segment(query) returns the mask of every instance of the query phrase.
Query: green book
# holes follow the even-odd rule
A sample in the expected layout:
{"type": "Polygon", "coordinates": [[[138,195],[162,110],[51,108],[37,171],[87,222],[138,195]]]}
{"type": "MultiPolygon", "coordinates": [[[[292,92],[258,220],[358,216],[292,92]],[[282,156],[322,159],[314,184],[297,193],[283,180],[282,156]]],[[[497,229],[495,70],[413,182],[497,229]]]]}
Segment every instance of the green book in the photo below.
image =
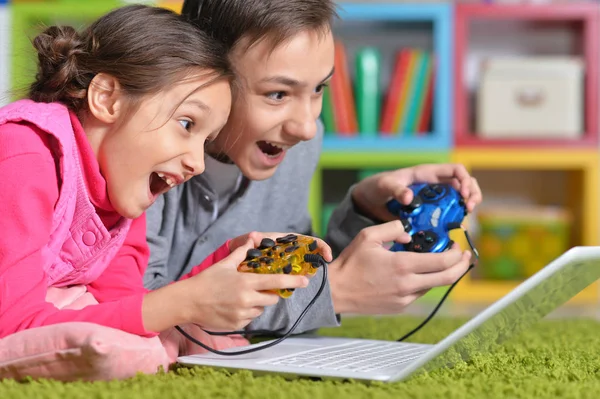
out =
{"type": "Polygon", "coordinates": [[[335,134],[336,130],[335,120],[331,94],[330,87],[325,87],[323,91],[323,102],[322,106],[321,119],[324,125],[325,134],[330,135],[335,134]]]}
{"type": "Polygon", "coordinates": [[[381,72],[381,55],[378,49],[373,47],[366,47],[359,50],[356,55],[356,72],[355,89],[357,117],[358,121],[359,134],[363,136],[374,136],[378,135],[380,121],[381,101],[380,76],[381,72]]]}

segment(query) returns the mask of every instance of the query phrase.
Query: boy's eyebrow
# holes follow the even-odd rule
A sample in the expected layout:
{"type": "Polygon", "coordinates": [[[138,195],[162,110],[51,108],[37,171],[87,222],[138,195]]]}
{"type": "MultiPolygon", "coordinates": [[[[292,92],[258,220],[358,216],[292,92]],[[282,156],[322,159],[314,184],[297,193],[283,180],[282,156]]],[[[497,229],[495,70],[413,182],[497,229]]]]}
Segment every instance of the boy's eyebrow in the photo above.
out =
{"type": "MultiPolygon", "coordinates": [[[[308,85],[304,82],[301,82],[295,79],[280,75],[275,76],[267,77],[261,80],[261,82],[266,83],[278,83],[292,87],[305,87],[308,85]]],[[[332,77],[335,68],[333,68],[325,78],[321,80],[320,85],[327,80],[332,77]]]]}

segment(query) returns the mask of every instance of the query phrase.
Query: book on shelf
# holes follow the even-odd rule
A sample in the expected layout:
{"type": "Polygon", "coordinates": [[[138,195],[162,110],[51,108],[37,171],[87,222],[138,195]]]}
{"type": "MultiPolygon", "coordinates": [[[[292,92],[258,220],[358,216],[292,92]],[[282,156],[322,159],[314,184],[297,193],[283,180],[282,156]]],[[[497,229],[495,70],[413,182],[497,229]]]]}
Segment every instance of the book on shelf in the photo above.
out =
{"type": "Polygon", "coordinates": [[[345,45],[339,40],[335,42],[335,72],[329,87],[325,88],[323,95],[323,108],[321,116],[327,135],[345,137],[360,136],[364,137],[385,136],[418,136],[427,134],[431,129],[431,124],[435,85],[436,59],[434,53],[416,48],[403,48],[396,51],[388,88],[381,86],[382,55],[377,47],[364,47],[357,50],[353,60],[349,60],[345,45]],[[351,61],[354,65],[355,78],[352,82],[350,70],[351,61]]]}

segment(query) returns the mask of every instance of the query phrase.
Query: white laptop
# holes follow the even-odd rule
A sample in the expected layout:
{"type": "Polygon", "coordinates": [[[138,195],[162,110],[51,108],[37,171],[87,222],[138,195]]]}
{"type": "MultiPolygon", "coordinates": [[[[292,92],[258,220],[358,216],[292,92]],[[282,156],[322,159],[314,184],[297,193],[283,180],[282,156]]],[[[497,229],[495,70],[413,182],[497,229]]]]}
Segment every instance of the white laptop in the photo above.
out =
{"type": "MultiPolygon", "coordinates": [[[[289,338],[271,348],[237,356],[226,356],[209,353],[178,357],[178,363],[193,366],[197,365],[236,370],[250,370],[257,374],[274,373],[288,377],[298,376],[392,382],[399,381],[422,371],[451,366],[458,360],[467,360],[474,354],[489,352],[506,340],[539,320],[600,278],[600,247],[575,247],[565,253],[435,345],[361,339],[320,337],[301,337],[289,338]]],[[[265,341],[244,348],[265,345],[265,341]]],[[[229,349],[234,352],[243,349],[238,347],[229,349]]]]}

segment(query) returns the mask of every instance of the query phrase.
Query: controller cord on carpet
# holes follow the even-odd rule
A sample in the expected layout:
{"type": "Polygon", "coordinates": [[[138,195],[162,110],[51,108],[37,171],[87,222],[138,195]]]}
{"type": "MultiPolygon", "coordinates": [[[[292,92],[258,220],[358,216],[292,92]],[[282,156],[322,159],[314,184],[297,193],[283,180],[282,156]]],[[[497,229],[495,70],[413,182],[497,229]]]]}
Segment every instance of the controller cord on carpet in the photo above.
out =
{"type": "MultiPolygon", "coordinates": [[[[290,336],[314,304],[321,294],[325,287],[327,279],[327,264],[322,256],[314,254],[307,254],[303,257],[306,262],[315,263],[321,265],[323,269],[323,275],[320,287],[314,297],[309,303],[289,330],[284,335],[277,339],[266,344],[248,349],[231,352],[229,351],[222,351],[212,348],[193,337],[185,331],[179,325],[174,328],[179,331],[183,336],[195,344],[210,352],[220,355],[229,356],[241,355],[269,348],[281,342],[290,336]]],[[[205,330],[208,334],[216,336],[235,335],[246,335],[273,334],[273,331],[259,330],[249,332],[244,330],[224,332],[214,332],[205,330]]]]}
{"type": "Polygon", "coordinates": [[[460,281],[475,265],[479,256],[478,252],[472,242],[468,232],[462,225],[458,224],[453,224],[449,226],[449,230],[453,230],[458,228],[462,229],[464,233],[468,243],[475,257],[475,259],[464,273],[451,285],[435,308],[425,320],[419,325],[414,329],[397,340],[399,342],[403,341],[411,336],[418,331],[425,325],[430,321],[440,308],[452,290],[460,281]]]}

